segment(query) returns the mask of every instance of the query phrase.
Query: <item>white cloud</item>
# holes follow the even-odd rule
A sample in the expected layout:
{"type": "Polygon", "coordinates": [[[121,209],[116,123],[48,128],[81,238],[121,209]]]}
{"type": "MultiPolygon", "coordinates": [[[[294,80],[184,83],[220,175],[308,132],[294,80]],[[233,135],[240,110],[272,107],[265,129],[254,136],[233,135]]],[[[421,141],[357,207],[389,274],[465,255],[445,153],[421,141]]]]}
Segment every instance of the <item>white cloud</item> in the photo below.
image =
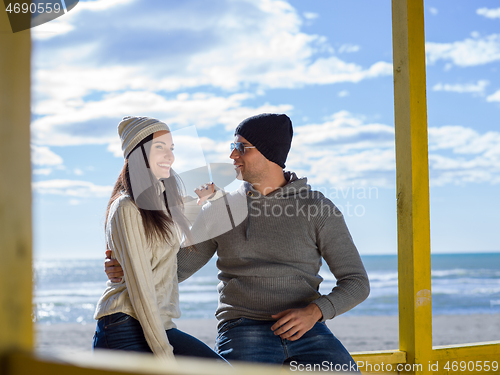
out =
{"type": "MultiPolygon", "coordinates": [[[[431,169],[430,178],[430,186],[443,186],[451,184],[454,185],[463,185],[467,183],[498,183],[498,177],[493,175],[487,171],[469,170],[460,170],[444,171],[434,176],[434,174],[431,169]]],[[[430,161],[430,165],[432,166],[433,157],[431,154],[430,161]]]]}
{"type": "Polygon", "coordinates": [[[72,109],[71,107],[78,107],[84,103],[83,97],[94,92],[102,92],[106,93],[149,86],[152,82],[137,79],[140,73],[138,68],[120,66],[92,67],[81,67],[66,65],[60,65],[55,69],[39,69],[35,71],[33,84],[35,93],[38,93],[37,100],[34,107],[37,114],[43,115],[57,111],[61,112],[72,109]],[[66,107],[62,107],[57,105],[57,100],[65,100],[66,107]]]}
{"type": "Polygon", "coordinates": [[[500,147],[500,133],[491,131],[483,134],[480,134],[475,130],[461,126],[445,126],[437,128],[431,127],[428,132],[429,140],[429,151],[450,149],[454,154],[480,154],[491,155],[490,153],[500,147]]]}
{"type": "Polygon", "coordinates": [[[67,180],[48,180],[46,181],[33,182],[32,186],[34,192],[40,194],[51,194],[76,197],[109,197],[112,191],[113,186],[99,186],[87,181],[67,180]]]}
{"type": "Polygon", "coordinates": [[[291,169],[310,178],[312,184],[318,185],[349,186],[353,185],[364,186],[370,185],[385,186],[392,186],[394,182],[394,128],[388,125],[373,123],[366,124],[364,117],[356,116],[346,111],[341,111],[331,116],[326,122],[319,124],[312,124],[296,127],[292,148],[287,164],[291,169]]]}
{"type": "Polygon", "coordinates": [[[486,99],[489,102],[500,102],[500,90],[498,90],[493,94],[488,96],[486,99]]]}
{"type": "MultiPolygon", "coordinates": [[[[63,146],[87,144],[109,144],[108,149],[116,156],[122,156],[116,133],[117,124],[124,115],[145,115],[158,118],[175,128],[191,125],[195,125],[199,128],[209,128],[218,125],[223,125],[228,131],[234,129],[237,124],[246,118],[259,113],[270,112],[275,113],[292,112],[293,106],[284,104],[280,105],[265,104],[254,108],[244,106],[243,101],[252,97],[252,95],[243,93],[232,95],[228,97],[220,97],[212,94],[200,93],[193,94],[183,93],[169,99],[155,93],[139,91],[131,91],[118,94],[110,94],[98,101],[81,102],[74,106],[72,99],[67,102],[47,101],[45,106],[40,105],[47,114],[52,107],[51,113],[34,121],[32,125],[34,142],[38,144],[63,146]]],[[[39,110],[38,106],[34,108],[35,114],[39,110]]]]}
{"type": "Polygon", "coordinates": [[[74,13],[81,12],[86,10],[93,11],[102,11],[107,10],[111,8],[133,2],[135,0],[96,0],[92,1],[80,1],[76,7],[70,13],[74,13]]]}
{"type": "MultiPolygon", "coordinates": [[[[63,164],[63,158],[58,155],[52,151],[48,147],[44,147],[33,145],[31,145],[31,156],[32,164],[44,166],[45,165],[51,165],[49,166],[59,165],[63,164]]],[[[37,173],[42,173],[41,171],[37,173]]]]}
{"type": "Polygon", "coordinates": [[[316,13],[310,12],[304,12],[303,14],[306,19],[311,20],[318,18],[320,16],[316,13]]]}
{"type": "Polygon", "coordinates": [[[481,9],[477,9],[476,13],[479,15],[481,15],[491,19],[498,18],[500,18],[500,8],[493,9],[483,8],[479,8],[481,9]]]}
{"type": "Polygon", "coordinates": [[[115,138],[114,140],[110,142],[107,148],[107,151],[111,152],[115,157],[123,157],[123,153],[120,141],[118,138],[115,138]]]}
{"type": "Polygon", "coordinates": [[[338,50],[339,53],[350,53],[357,52],[360,50],[360,46],[356,45],[348,44],[343,44],[338,50]]]}
{"type": "Polygon", "coordinates": [[[473,37],[451,43],[444,43],[426,42],[426,54],[428,64],[433,64],[440,60],[450,61],[457,66],[464,67],[482,65],[500,60],[500,34],[494,34],[487,36],[481,38],[477,33],[473,33],[473,37]]]}
{"type": "MultiPolygon", "coordinates": [[[[393,126],[375,123],[367,123],[365,118],[341,110],[324,123],[303,125],[295,128],[295,135],[287,165],[291,169],[310,178],[312,184],[323,186],[368,186],[391,187],[395,186],[395,147],[393,126]]],[[[483,183],[495,184],[500,182],[500,132],[487,132],[482,134],[472,129],[461,126],[443,126],[428,128],[429,145],[430,182],[432,186],[450,184],[483,183]]]]}
{"type": "MultiPolygon", "coordinates": [[[[34,40],[42,41],[66,34],[74,30],[76,26],[72,22],[78,17],[80,12],[90,11],[94,12],[107,10],[118,5],[129,3],[134,0],[97,0],[95,1],[79,1],[76,7],[70,11],[65,13],[63,16],[42,24],[31,29],[31,34],[34,40]]],[[[41,13],[35,18],[46,18],[51,16],[50,13],[41,13]]]]}
{"type": "Polygon", "coordinates": [[[485,88],[489,85],[489,81],[485,80],[480,80],[474,84],[473,83],[465,84],[447,84],[439,83],[433,86],[433,91],[444,91],[460,93],[467,93],[484,94],[485,88]]]}
{"type": "MultiPolygon", "coordinates": [[[[311,84],[327,84],[339,82],[353,82],[393,74],[388,62],[372,62],[365,67],[343,61],[334,55],[325,37],[301,32],[302,19],[290,4],[278,0],[240,1],[222,1],[215,7],[192,12],[193,2],[183,2],[174,8],[160,7],[154,10],[136,2],[114,7],[112,16],[105,11],[90,14],[79,4],[75,9],[81,9],[67,20],[75,28],[60,37],[57,44],[49,45],[39,40],[39,48],[35,48],[35,97],[80,97],[93,91],[109,91],[129,89],[155,91],[161,90],[174,91],[207,85],[228,90],[232,90],[251,85],[264,88],[295,87],[311,84]],[[150,49],[146,46],[156,44],[170,47],[150,49]],[[328,56],[317,57],[319,52],[326,52],[328,56]]],[[[359,46],[347,45],[340,49],[350,52],[358,50],[359,46]]],[[[108,2],[97,2],[104,5],[108,2]]]]}
{"type": "Polygon", "coordinates": [[[435,16],[438,14],[438,9],[434,7],[430,7],[429,10],[432,15],[435,16]]]}
{"type": "MultiPolygon", "coordinates": [[[[246,101],[271,88],[298,88],[307,85],[321,85],[348,82],[356,83],[366,79],[392,75],[392,64],[382,61],[373,61],[363,65],[345,61],[335,55],[325,36],[303,33],[303,17],[289,3],[278,0],[222,0],[215,6],[206,6],[204,2],[183,1],[174,7],[158,6],[154,9],[136,1],[120,0],[102,0],[81,3],[59,20],[57,38],[35,40],[33,58],[33,111],[36,115],[32,125],[33,142],[38,145],[60,145],[105,144],[114,155],[121,155],[116,138],[116,124],[125,115],[134,114],[158,117],[177,128],[195,124],[199,129],[222,125],[229,132],[244,118],[263,112],[289,112],[294,108],[287,104],[269,104],[245,105],[246,101]],[[219,94],[192,93],[211,91],[215,88],[219,94]],[[220,88],[230,93],[220,94],[220,88]],[[243,90],[243,93],[235,94],[235,90],[243,90]],[[199,11],[193,12],[194,5],[199,11]]],[[[359,51],[359,46],[347,44],[339,48],[343,52],[359,51]]],[[[316,16],[308,13],[303,16],[310,20],[316,16]]]]}
{"type": "Polygon", "coordinates": [[[74,30],[74,26],[71,24],[62,16],[62,17],[48,22],[35,27],[31,29],[31,34],[34,40],[44,40],[52,38],[56,36],[63,35],[70,32],[70,31],[74,30]]]}
{"type": "Polygon", "coordinates": [[[349,96],[349,91],[345,90],[341,91],[338,94],[339,97],[345,97],[349,96]]]}
{"type": "Polygon", "coordinates": [[[50,168],[40,168],[36,169],[33,169],[32,171],[33,175],[49,175],[52,171],[52,169],[50,168]]]}
{"type": "Polygon", "coordinates": [[[472,129],[460,126],[444,126],[439,128],[429,128],[429,160],[431,181],[433,185],[442,186],[446,184],[485,183],[495,184],[500,182],[500,133],[491,131],[481,134],[472,129]]]}

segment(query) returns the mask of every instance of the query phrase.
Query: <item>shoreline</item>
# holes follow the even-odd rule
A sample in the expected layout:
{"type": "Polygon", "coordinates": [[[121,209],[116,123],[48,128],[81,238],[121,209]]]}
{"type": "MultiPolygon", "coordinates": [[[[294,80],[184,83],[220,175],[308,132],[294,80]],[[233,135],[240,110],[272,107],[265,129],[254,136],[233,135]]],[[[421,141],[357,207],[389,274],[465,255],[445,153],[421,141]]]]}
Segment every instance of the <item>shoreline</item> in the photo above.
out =
{"type": "MultiPolygon", "coordinates": [[[[342,315],[326,322],[328,326],[350,352],[389,350],[398,349],[398,316],[342,316],[342,315]]],[[[474,314],[470,315],[433,315],[433,346],[450,345],[500,340],[500,314],[474,314]]],[[[96,324],[61,323],[52,325],[42,324],[35,324],[35,348],[38,353],[45,354],[62,351],[66,353],[90,353],[92,349],[92,340],[96,324]]],[[[213,319],[180,319],[175,321],[179,329],[194,336],[213,348],[215,344],[217,320],[213,319]]]]}

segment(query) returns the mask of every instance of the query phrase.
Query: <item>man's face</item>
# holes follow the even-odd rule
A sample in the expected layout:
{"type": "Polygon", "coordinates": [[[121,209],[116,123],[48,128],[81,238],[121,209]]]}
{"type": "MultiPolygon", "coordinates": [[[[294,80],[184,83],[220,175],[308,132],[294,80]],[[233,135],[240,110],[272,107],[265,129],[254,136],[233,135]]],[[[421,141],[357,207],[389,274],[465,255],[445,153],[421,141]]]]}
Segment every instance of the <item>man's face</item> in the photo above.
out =
{"type": "MultiPolygon", "coordinates": [[[[265,158],[256,148],[246,148],[244,154],[242,155],[235,149],[231,152],[230,157],[233,161],[237,175],[237,179],[243,180],[253,184],[258,183],[265,177],[269,170],[269,165],[270,161],[265,158]]],[[[254,146],[245,139],[245,138],[237,134],[234,139],[234,143],[240,142],[244,144],[244,146],[254,146]]]]}

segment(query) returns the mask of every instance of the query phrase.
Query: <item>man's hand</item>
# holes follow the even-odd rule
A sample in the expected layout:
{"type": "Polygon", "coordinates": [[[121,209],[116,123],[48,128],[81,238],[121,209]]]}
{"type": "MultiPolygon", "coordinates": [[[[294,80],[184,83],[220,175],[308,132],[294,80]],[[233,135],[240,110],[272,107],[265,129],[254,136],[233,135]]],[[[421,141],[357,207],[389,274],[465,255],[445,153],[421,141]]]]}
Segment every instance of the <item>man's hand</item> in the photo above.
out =
{"type": "Polygon", "coordinates": [[[319,308],[316,304],[312,303],[304,308],[286,310],[271,316],[278,320],[271,328],[274,332],[275,335],[279,335],[283,339],[287,339],[291,341],[294,341],[299,339],[317,323],[323,316],[319,308]]]}
{"type": "Polygon", "coordinates": [[[215,186],[213,182],[211,183],[202,185],[195,189],[195,192],[198,196],[197,205],[202,205],[206,200],[211,198],[215,193],[215,186]]]}
{"type": "Polygon", "coordinates": [[[116,259],[111,259],[111,250],[107,249],[105,253],[106,253],[105,266],[105,271],[110,281],[116,283],[121,282],[121,279],[124,275],[123,270],[119,263],[116,259]]]}

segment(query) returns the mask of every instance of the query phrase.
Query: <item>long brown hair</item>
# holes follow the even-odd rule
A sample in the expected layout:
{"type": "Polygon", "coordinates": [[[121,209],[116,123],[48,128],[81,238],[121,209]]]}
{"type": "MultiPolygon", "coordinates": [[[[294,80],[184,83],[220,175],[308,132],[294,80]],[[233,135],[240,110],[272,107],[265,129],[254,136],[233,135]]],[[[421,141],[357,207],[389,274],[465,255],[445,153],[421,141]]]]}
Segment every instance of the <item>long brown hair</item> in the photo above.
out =
{"type": "Polygon", "coordinates": [[[139,211],[141,216],[147,240],[150,245],[156,240],[168,242],[173,238],[175,228],[174,224],[178,225],[185,237],[191,240],[188,221],[183,214],[183,203],[184,187],[181,179],[175,171],[171,169],[170,178],[162,179],[156,183],[156,178],[148,169],[153,185],[143,191],[136,197],[134,194],[130,178],[129,159],[136,149],[142,148],[146,166],[149,167],[146,155],[149,155],[153,133],[140,142],[130,153],[126,159],[123,167],[114,186],[110,199],[107,206],[105,227],[106,229],[109,212],[111,205],[123,192],[131,197],[132,201],[139,211]],[[165,188],[160,200],[157,189],[160,182],[165,188]]]}

